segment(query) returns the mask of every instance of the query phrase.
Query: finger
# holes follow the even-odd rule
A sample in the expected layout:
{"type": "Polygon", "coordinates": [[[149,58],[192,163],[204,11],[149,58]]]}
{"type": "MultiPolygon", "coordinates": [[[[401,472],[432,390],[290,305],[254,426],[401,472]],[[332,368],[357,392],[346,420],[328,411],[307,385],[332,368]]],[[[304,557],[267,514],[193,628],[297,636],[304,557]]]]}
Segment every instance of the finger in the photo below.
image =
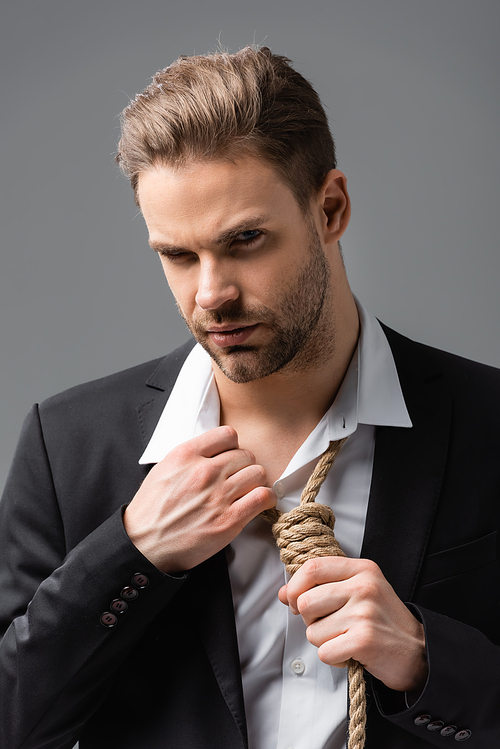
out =
{"type": "Polygon", "coordinates": [[[289,605],[288,601],[287,590],[287,585],[283,585],[278,592],[278,597],[281,603],[285,605],[289,605]]]}
{"type": "Polygon", "coordinates": [[[342,582],[338,583],[326,583],[311,589],[300,595],[297,600],[297,608],[307,626],[317,621],[321,620],[342,609],[348,601],[352,592],[349,582],[342,582]]]}
{"type": "Polygon", "coordinates": [[[345,632],[327,640],[318,646],[318,655],[321,661],[328,665],[341,668],[347,666],[347,662],[352,658],[357,659],[355,653],[356,647],[350,632],[345,632]]]}
{"type": "Polygon", "coordinates": [[[297,603],[295,598],[291,600],[289,596],[289,583],[282,586],[278,593],[278,598],[283,604],[288,605],[291,611],[295,615],[299,615],[299,612],[297,608],[297,603]]]}
{"type": "Polygon", "coordinates": [[[299,611],[291,606],[288,597],[288,585],[283,585],[278,592],[278,597],[280,601],[284,604],[288,606],[294,615],[299,615],[299,611]]]}
{"type": "Polygon", "coordinates": [[[287,586],[287,593],[288,603],[294,613],[299,613],[298,599],[308,591],[315,588],[319,584],[318,581],[321,575],[321,570],[325,565],[325,560],[330,558],[310,559],[296,572],[290,580],[287,586]]]}
{"type": "Polygon", "coordinates": [[[239,525],[240,530],[254,518],[262,512],[275,506],[277,501],[276,494],[270,487],[258,486],[232,503],[230,510],[235,525],[239,525]]]}
{"type": "Polygon", "coordinates": [[[238,437],[236,432],[231,426],[221,426],[210,430],[184,443],[179,447],[195,455],[200,455],[204,457],[211,458],[224,452],[238,448],[238,437]]]}
{"type": "Polygon", "coordinates": [[[247,468],[255,469],[248,474],[254,476],[257,482],[241,493],[245,493],[256,486],[267,484],[267,474],[264,468],[256,464],[254,454],[248,450],[239,448],[226,451],[212,457],[210,460],[220,472],[220,475],[225,481],[234,477],[237,483],[243,483],[243,476],[236,477],[239,473],[247,468]]]}
{"type": "Polygon", "coordinates": [[[317,586],[332,582],[338,582],[349,579],[359,573],[368,565],[377,566],[368,560],[354,559],[330,556],[317,558],[308,560],[292,577],[288,585],[288,600],[291,607],[297,610],[297,598],[305,592],[317,586]]]}
{"type": "Polygon", "coordinates": [[[309,642],[319,648],[322,645],[341,636],[346,634],[356,623],[342,607],[342,608],[326,616],[307,625],[306,631],[309,642]]]}
{"type": "Polygon", "coordinates": [[[259,487],[265,487],[267,480],[267,474],[265,470],[261,465],[248,463],[248,457],[246,464],[242,465],[244,457],[236,456],[234,461],[223,469],[229,474],[226,481],[228,496],[232,501],[238,500],[253,490],[259,487]]]}

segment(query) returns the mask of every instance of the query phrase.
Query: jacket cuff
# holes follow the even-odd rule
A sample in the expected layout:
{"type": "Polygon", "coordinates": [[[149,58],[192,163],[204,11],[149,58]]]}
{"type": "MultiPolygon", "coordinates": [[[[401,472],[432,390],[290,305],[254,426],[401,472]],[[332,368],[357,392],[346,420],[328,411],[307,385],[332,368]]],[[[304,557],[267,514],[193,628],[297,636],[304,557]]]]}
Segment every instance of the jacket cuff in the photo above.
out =
{"type": "Polygon", "coordinates": [[[425,632],[429,670],[427,681],[421,695],[407,708],[404,693],[394,692],[372,677],[373,696],[380,714],[391,722],[432,745],[442,746],[446,737],[454,737],[456,741],[468,741],[467,748],[493,746],[500,736],[500,715],[498,709],[500,702],[500,688],[497,677],[500,666],[500,650],[478,630],[462,623],[412,604],[407,604],[415,616],[422,622],[425,632]]]}

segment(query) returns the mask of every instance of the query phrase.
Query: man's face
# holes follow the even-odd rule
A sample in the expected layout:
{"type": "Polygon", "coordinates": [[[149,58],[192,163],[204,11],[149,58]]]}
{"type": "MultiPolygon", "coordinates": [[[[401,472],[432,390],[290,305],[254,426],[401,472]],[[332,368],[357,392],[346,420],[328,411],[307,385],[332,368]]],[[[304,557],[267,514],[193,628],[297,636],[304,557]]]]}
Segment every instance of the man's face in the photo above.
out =
{"type": "Polygon", "coordinates": [[[298,370],[310,367],[331,350],[334,331],[329,313],[331,297],[330,266],[312,217],[305,218],[291,191],[266,162],[253,156],[236,161],[193,162],[179,170],[161,165],[139,176],[139,201],[150,235],[150,244],[159,254],[166,277],[181,313],[192,333],[230,380],[242,383],[265,377],[283,369],[298,370]]]}

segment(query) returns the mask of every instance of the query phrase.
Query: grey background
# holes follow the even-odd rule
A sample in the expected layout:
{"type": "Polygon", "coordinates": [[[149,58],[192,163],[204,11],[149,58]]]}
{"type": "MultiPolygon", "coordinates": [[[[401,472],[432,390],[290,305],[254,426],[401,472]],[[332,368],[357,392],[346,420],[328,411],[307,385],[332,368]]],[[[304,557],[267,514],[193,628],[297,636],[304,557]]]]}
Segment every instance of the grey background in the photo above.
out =
{"type": "Polygon", "coordinates": [[[134,205],[131,190],[112,162],[118,135],[118,114],[154,73],[181,54],[204,53],[216,48],[218,39],[233,52],[248,43],[263,43],[293,59],[297,68],[316,86],[326,107],[338,146],[339,166],[346,172],[353,203],[353,220],[343,243],[351,286],[381,319],[413,338],[491,364],[500,365],[498,285],[500,270],[498,243],[499,187],[499,3],[495,0],[275,0],[188,0],[184,2],[97,0],[10,0],[2,13],[0,45],[1,104],[0,479],[3,483],[23,417],[31,404],[65,388],[163,354],[187,337],[153,252],[148,248],[145,227],[134,205]]]}

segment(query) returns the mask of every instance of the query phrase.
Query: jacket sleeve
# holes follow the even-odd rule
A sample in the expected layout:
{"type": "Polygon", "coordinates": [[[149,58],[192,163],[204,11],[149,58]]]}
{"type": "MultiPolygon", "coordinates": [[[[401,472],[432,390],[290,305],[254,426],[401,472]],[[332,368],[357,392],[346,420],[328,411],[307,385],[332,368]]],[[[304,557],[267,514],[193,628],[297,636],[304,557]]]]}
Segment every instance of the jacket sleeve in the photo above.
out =
{"type": "Polygon", "coordinates": [[[408,605],[423,623],[426,637],[429,668],[427,683],[416,701],[405,704],[404,695],[392,692],[379,682],[373,679],[373,692],[378,709],[382,716],[430,746],[443,747],[450,743],[466,741],[467,749],[479,749],[496,746],[500,738],[500,683],[498,676],[500,669],[500,648],[476,628],[413,604],[408,605]]]}
{"type": "Polygon", "coordinates": [[[164,575],[145,558],[130,541],[123,527],[121,508],[95,528],[73,550],[66,549],[65,532],[52,477],[36,405],[25,421],[0,508],[0,633],[3,637],[0,646],[0,746],[8,749],[70,749],[77,740],[86,722],[105,698],[115,672],[140,638],[151,621],[183,584],[184,578],[164,575]],[[117,599],[126,611],[113,613],[112,601],[117,599]],[[101,619],[104,612],[112,614],[101,619]]]}

